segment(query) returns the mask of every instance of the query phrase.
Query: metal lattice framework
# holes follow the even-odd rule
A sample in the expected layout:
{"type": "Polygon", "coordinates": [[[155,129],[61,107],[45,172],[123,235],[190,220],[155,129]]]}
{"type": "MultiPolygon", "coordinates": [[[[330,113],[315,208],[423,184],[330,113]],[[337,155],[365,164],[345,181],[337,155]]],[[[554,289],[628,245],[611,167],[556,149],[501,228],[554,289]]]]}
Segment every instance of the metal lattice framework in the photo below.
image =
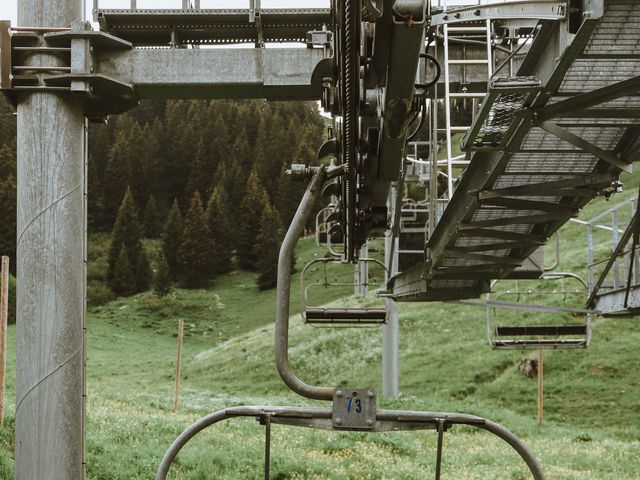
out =
{"type": "Polygon", "coordinates": [[[0,21],[0,87],[18,109],[18,275],[18,350],[16,426],[16,469],[18,478],[84,478],[84,314],[86,238],[86,118],[97,121],[134,107],[142,99],[193,98],[263,98],[275,100],[318,100],[335,119],[332,135],[320,149],[319,159],[330,159],[326,168],[292,167],[292,172],[313,178],[282,246],[279,264],[275,352],[278,370],[285,383],[301,396],[334,402],[331,410],[247,406],[212,414],[188,429],[173,445],[157,473],[162,479],[178,450],[199,430],[231,416],[257,416],[270,428],[271,422],[343,430],[381,431],[406,428],[437,428],[439,443],[436,475],[439,479],[443,430],[460,422],[491,430],[517,450],[537,480],[545,477],[535,458],[516,437],[487,420],[463,415],[377,410],[373,390],[308,385],[296,376],[287,359],[292,251],[323,189],[331,199],[324,236],[328,243],[342,243],[342,261],[357,263],[360,248],[377,228],[389,227],[387,295],[391,306],[394,300],[424,301],[473,298],[488,290],[491,279],[539,277],[543,264],[536,254],[547,239],[594,197],[616,192],[620,172],[629,170],[640,148],[640,64],[638,56],[640,9],[633,0],[522,1],[457,8],[447,3],[433,9],[427,0],[334,0],[331,9],[262,10],[256,0],[245,10],[208,10],[184,1],[182,10],[136,9],[93,9],[101,31],[93,31],[78,0],[25,0],[20,3],[21,28],[0,21]],[[414,221],[424,222],[425,242],[414,265],[397,272],[399,241],[403,228],[404,183],[414,176],[429,186],[414,221]],[[412,158],[419,170],[407,171],[407,143],[426,124],[429,130],[426,159],[412,158]],[[362,413],[349,411],[345,391],[364,402],[362,413]],[[268,43],[303,43],[306,48],[264,48],[268,43]],[[454,157],[454,136],[463,132],[462,154],[454,157]],[[453,121],[470,109],[469,124],[453,121]],[[446,147],[445,159],[438,158],[439,148],[446,147]],[[224,48],[230,44],[245,44],[245,48],[224,48]],[[444,125],[439,118],[444,106],[444,125]]]}

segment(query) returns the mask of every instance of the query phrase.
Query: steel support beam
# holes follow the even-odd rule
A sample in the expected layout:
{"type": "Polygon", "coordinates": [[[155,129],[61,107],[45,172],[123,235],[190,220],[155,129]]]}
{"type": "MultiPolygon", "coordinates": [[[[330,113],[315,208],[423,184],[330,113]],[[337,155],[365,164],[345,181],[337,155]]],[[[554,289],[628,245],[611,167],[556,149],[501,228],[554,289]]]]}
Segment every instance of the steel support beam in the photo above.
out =
{"type": "MultiPolygon", "coordinates": [[[[84,326],[85,304],[86,212],[85,205],[86,123],[81,106],[76,99],[45,92],[23,94],[18,100],[17,111],[18,196],[17,283],[15,477],[19,480],[46,479],[84,479],[84,461],[84,326]]],[[[85,18],[84,0],[21,0],[18,6],[19,25],[38,27],[66,27],[85,18]]],[[[39,53],[28,58],[32,65],[58,66],[60,60],[55,56],[39,53]]]]}
{"type": "Polygon", "coordinates": [[[543,236],[502,230],[484,229],[483,228],[469,227],[465,225],[461,225],[459,229],[459,233],[461,237],[472,237],[489,238],[519,242],[528,244],[528,246],[541,246],[546,244],[547,238],[543,236]]]}
{"type": "MultiPolygon", "coordinates": [[[[368,293],[369,271],[369,264],[365,261],[358,261],[354,267],[354,296],[366,296],[368,293]]],[[[368,258],[368,244],[367,242],[360,248],[359,255],[360,259],[368,258]]]]}
{"type": "Polygon", "coordinates": [[[450,9],[444,12],[433,15],[431,22],[432,27],[441,25],[490,20],[514,20],[521,21],[525,19],[548,20],[561,20],[565,19],[568,13],[568,2],[564,1],[546,0],[533,0],[523,1],[522,0],[495,4],[476,5],[450,9]]]}
{"type": "Polygon", "coordinates": [[[557,117],[565,117],[576,111],[582,111],[628,95],[637,95],[640,90],[640,75],[614,84],[560,101],[540,109],[536,112],[537,120],[540,122],[557,117]]]}
{"type": "Polygon", "coordinates": [[[96,55],[96,73],[133,85],[138,98],[156,99],[177,98],[201,99],[222,98],[263,98],[273,100],[316,100],[321,98],[322,92],[321,78],[316,85],[312,81],[314,70],[324,56],[323,49],[303,49],[285,48],[279,49],[231,49],[135,49],[96,55]]]}
{"type": "Polygon", "coordinates": [[[563,196],[566,195],[565,190],[569,190],[576,187],[590,187],[599,188],[616,181],[618,175],[610,174],[590,174],[562,180],[539,183],[534,183],[511,187],[500,188],[492,190],[480,191],[478,197],[480,201],[492,198],[510,196],[532,196],[536,195],[545,196],[556,193],[563,196]]]}
{"type": "Polygon", "coordinates": [[[393,18],[390,39],[388,65],[384,97],[384,121],[381,133],[379,155],[373,174],[383,181],[394,181],[398,179],[400,173],[402,157],[408,133],[407,130],[410,117],[419,58],[424,42],[424,30],[428,22],[426,2],[414,1],[396,2],[393,8],[400,11],[410,21],[393,18]]]}
{"type": "Polygon", "coordinates": [[[526,210],[537,210],[553,214],[557,214],[570,217],[577,215],[579,210],[577,208],[561,204],[528,200],[519,198],[499,197],[495,197],[491,198],[488,198],[478,203],[482,206],[497,206],[511,209],[526,210]]]}
{"type": "MultiPolygon", "coordinates": [[[[397,398],[399,395],[399,315],[397,303],[391,298],[386,299],[387,319],[382,329],[383,337],[382,372],[383,396],[389,398],[397,398]]],[[[398,260],[399,240],[391,235],[385,237],[385,265],[391,266],[388,272],[389,278],[398,272],[398,260]]],[[[387,205],[389,210],[393,215],[394,209],[402,207],[397,202],[396,187],[393,186],[389,194],[387,205]]]]}
{"type": "Polygon", "coordinates": [[[470,228],[481,228],[485,227],[524,224],[535,224],[544,223],[555,220],[567,220],[570,216],[546,213],[544,214],[531,215],[508,217],[501,217],[493,219],[481,220],[477,220],[462,224],[470,228]]]}
{"type": "Polygon", "coordinates": [[[560,126],[553,122],[549,121],[545,121],[540,124],[540,128],[562,140],[588,153],[593,155],[602,160],[628,173],[631,173],[631,166],[625,163],[613,152],[605,150],[591,143],[576,135],[569,130],[560,126]]]}

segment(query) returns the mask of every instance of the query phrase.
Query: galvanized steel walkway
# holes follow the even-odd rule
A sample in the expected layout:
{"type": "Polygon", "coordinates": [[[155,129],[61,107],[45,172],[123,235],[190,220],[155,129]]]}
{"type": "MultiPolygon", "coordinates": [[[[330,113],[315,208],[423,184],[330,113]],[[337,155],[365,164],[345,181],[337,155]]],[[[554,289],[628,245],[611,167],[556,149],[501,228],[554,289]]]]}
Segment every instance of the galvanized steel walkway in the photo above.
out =
{"type": "Polygon", "coordinates": [[[402,300],[442,300],[474,297],[488,290],[490,280],[518,275],[518,267],[583,206],[598,195],[608,195],[616,191],[619,172],[629,169],[637,155],[639,143],[640,90],[640,7],[634,0],[605,0],[603,12],[597,12],[597,4],[573,35],[563,36],[558,23],[542,23],[516,78],[495,78],[472,128],[463,141],[464,148],[470,152],[471,164],[455,187],[455,192],[426,247],[426,263],[417,265],[400,274],[393,282],[393,295],[402,300]]]}

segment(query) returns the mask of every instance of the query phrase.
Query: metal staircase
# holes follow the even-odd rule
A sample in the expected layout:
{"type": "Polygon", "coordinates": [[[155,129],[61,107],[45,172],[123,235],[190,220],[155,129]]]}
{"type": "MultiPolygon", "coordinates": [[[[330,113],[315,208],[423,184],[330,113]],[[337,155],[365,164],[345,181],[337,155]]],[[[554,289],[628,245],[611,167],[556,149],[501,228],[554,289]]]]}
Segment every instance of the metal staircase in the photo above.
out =
{"type": "MultiPolygon", "coordinates": [[[[506,278],[583,206],[598,195],[608,195],[616,190],[619,172],[629,169],[638,154],[638,115],[640,80],[640,63],[633,49],[640,39],[637,5],[629,0],[612,0],[604,2],[593,2],[582,23],[542,21],[538,24],[525,56],[514,77],[493,77],[489,91],[464,142],[471,161],[427,244],[427,262],[406,270],[392,280],[393,294],[399,300],[439,300],[474,297],[488,290],[490,279],[506,278]],[[613,47],[623,37],[620,48],[613,47]]],[[[459,18],[466,19],[470,9],[460,9],[459,18]]]]}

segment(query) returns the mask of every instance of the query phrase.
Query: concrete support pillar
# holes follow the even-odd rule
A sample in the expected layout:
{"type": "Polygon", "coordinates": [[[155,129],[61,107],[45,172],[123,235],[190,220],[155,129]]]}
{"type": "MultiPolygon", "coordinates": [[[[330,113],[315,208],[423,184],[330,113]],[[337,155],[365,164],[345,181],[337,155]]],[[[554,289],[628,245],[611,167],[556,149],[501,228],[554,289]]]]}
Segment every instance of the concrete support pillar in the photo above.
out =
{"type": "MultiPolygon", "coordinates": [[[[25,94],[18,103],[17,129],[18,181],[17,303],[17,329],[15,478],[19,480],[47,479],[56,480],[80,480],[84,478],[84,331],[85,297],[86,209],[85,195],[86,143],[86,123],[80,104],[72,97],[39,92],[25,94]]],[[[18,4],[18,24],[22,26],[45,27],[62,27],[85,18],[84,0],[21,0],[18,4]]],[[[62,60],[39,53],[26,60],[32,65],[53,66],[62,60]]]]}
{"type": "MultiPolygon", "coordinates": [[[[383,328],[383,349],[382,360],[383,366],[382,371],[383,397],[397,398],[399,393],[399,316],[396,302],[390,299],[386,299],[387,317],[387,321],[383,328]]],[[[399,244],[398,239],[395,239],[395,245],[390,235],[385,237],[385,265],[391,266],[388,276],[392,276],[398,273],[398,256],[399,244]]],[[[396,188],[392,187],[390,191],[388,205],[389,212],[393,215],[396,195],[396,188]]]]}

